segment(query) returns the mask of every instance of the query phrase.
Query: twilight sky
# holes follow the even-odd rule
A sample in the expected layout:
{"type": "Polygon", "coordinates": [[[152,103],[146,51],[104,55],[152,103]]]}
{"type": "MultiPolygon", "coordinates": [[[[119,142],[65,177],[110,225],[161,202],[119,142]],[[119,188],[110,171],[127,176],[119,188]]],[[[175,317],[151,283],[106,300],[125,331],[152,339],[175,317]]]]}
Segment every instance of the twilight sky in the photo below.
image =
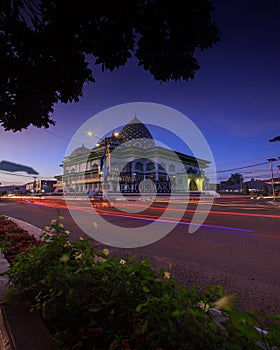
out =
{"type": "MultiPolygon", "coordinates": [[[[99,67],[92,67],[96,81],[94,85],[85,85],[83,98],[77,104],[57,105],[53,117],[57,125],[45,130],[31,127],[25,131],[14,133],[0,130],[0,161],[6,160],[32,167],[39,173],[38,178],[50,178],[61,173],[61,164],[70,140],[83,123],[97,113],[120,104],[135,102],[149,102],[166,105],[187,116],[200,130],[210,146],[218,171],[230,170],[218,173],[218,180],[225,180],[234,172],[241,172],[245,178],[269,178],[269,164],[242,169],[237,168],[265,162],[267,158],[280,156],[280,142],[271,143],[268,140],[280,134],[280,0],[230,0],[224,1],[216,0],[213,16],[221,32],[221,40],[211,49],[197,53],[196,57],[201,67],[194,79],[188,82],[172,82],[161,84],[153,80],[152,76],[139,67],[133,59],[124,67],[114,72],[102,72],[99,67]]],[[[3,185],[10,183],[25,183],[33,180],[33,178],[0,173],[0,181],[3,185]]],[[[275,176],[280,176],[276,166],[280,164],[280,159],[275,165],[275,176]]],[[[172,149],[180,151],[179,146],[174,144],[172,149]]],[[[142,116],[135,111],[140,120],[142,116]]],[[[26,173],[15,173],[19,175],[26,175],[26,173]]],[[[88,141],[85,137],[85,146],[88,141]]]]}

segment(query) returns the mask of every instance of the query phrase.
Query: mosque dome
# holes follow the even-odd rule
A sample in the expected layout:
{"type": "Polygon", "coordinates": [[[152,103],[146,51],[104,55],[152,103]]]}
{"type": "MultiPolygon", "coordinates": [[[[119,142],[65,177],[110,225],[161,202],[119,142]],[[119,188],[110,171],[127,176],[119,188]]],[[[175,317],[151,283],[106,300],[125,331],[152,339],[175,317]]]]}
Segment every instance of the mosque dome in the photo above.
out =
{"type": "Polygon", "coordinates": [[[144,149],[155,147],[155,143],[153,138],[150,132],[146,126],[136,117],[134,117],[131,121],[124,126],[119,133],[121,137],[123,142],[128,146],[136,147],[144,149]]]}
{"type": "Polygon", "coordinates": [[[91,150],[83,145],[82,146],[77,148],[73,150],[70,156],[81,156],[81,155],[89,153],[91,150]]]}

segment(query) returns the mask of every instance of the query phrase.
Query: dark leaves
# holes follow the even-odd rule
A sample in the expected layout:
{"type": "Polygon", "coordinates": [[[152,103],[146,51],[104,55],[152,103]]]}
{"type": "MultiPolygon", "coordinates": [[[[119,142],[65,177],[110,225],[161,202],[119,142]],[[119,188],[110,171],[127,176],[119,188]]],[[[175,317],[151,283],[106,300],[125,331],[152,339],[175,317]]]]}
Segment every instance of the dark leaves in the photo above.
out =
{"type": "Polygon", "coordinates": [[[219,40],[219,31],[211,19],[212,3],[206,0],[170,1],[160,0],[132,1],[124,0],[117,2],[106,1],[95,3],[92,10],[90,2],[71,2],[64,0],[43,0],[37,2],[28,0],[4,0],[0,13],[0,122],[5,130],[21,131],[30,125],[47,128],[55,123],[51,118],[56,103],[78,102],[83,95],[83,87],[86,82],[95,82],[86,59],[86,55],[94,56],[96,65],[101,65],[103,70],[114,70],[125,65],[133,54],[138,58],[138,64],[151,73],[156,80],[162,82],[193,79],[200,66],[194,56],[195,49],[207,49],[219,40]]]}

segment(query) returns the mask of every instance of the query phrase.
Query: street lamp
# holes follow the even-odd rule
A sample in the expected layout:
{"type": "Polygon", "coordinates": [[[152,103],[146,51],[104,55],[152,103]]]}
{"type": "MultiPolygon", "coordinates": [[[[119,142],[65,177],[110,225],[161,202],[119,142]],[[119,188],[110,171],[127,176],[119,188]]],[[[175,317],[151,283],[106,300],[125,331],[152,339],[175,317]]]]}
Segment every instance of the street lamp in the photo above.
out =
{"type": "Polygon", "coordinates": [[[117,131],[112,132],[111,136],[105,136],[102,140],[101,136],[90,130],[90,131],[87,132],[87,136],[94,137],[99,137],[99,141],[94,145],[98,148],[102,146],[104,146],[105,147],[104,152],[102,156],[102,161],[100,164],[99,173],[98,171],[99,179],[99,189],[101,189],[101,187],[104,193],[107,189],[107,185],[108,187],[107,181],[111,182],[112,184],[114,176],[110,176],[110,150],[115,148],[117,146],[122,143],[123,139],[122,135],[117,131]],[[104,165],[104,170],[102,171],[103,167],[104,165]],[[103,178],[103,180],[100,179],[103,178]]]}
{"type": "Polygon", "coordinates": [[[272,163],[278,159],[274,158],[269,158],[266,160],[268,160],[270,164],[271,180],[272,190],[273,196],[273,200],[275,200],[275,195],[274,182],[273,171],[273,167],[272,163]]]}
{"type": "Polygon", "coordinates": [[[33,186],[33,193],[37,192],[36,191],[36,181],[37,177],[34,177],[33,186]]]}
{"type": "Polygon", "coordinates": [[[100,166],[100,170],[101,172],[104,165],[103,176],[103,192],[105,193],[107,189],[109,189],[112,184],[114,180],[114,176],[111,172],[111,158],[110,154],[111,150],[113,150],[123,142],[123,138],[121,134],[119,132],[115,131],[116,132],[113,132],[111,136],[108,136],[104,138],[101,142],[96,144],[97,148],[103,144],[105,148],[102,158],[103,157],[105,158],[101,167],[100,166]],[[109,181],[109,186],[108,184],[109,181]]]}

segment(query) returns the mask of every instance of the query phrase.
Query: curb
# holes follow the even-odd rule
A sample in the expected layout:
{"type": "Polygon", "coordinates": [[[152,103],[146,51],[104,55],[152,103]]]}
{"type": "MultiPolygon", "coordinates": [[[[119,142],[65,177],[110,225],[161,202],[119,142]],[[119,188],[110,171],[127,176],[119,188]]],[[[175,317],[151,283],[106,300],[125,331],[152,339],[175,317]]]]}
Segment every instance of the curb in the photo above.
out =
{"type": "Polygon", "coordinates": [[[41,317],[38,312],[34,311],[30,312],[31,307],[30,303],[17,298],[13,298],[1,305],[1,311],[4,321],[2,324],[2,328],[6,334],[6,338],[1,339],[0,349],[7,350],[59,350],[58,346],[51,338],[48,330],[41,317]]]}
{"type": "Polygon", "coordinates": [[[13,338],[10,332],[10,328],[8,324],[6,319],[5,314],[2,308],[0,308],[0,350],[16,350],[15,344],[14,343],[13,338]]]}
{"type": "Polygon", "coordinates": [[[267,203],[271,206],[276,208],[280,208],[280,202],[278,201],[268,201],[267,203]]]}
{"type": "MultiPolygon", "coordinates": [[[[0,350],[59,350],[58,346],[51,338],[49,332],[40,315],[39,312],[34,311],[30,312],[31,304],[28,302],[16,297],[5,299],[8,293],[6,285],[8,281],[8,276],[3,274],[0,278],[0,350]]],[[[21,220],[12,217],[4,216],[8,219],[13,221],[20,227],[37,238],[40,236],[43,230],[35,226],[21,220]]],[[[6,272],[10,265],[1,252],[0,255],[0,273],[6,272]]]]}

